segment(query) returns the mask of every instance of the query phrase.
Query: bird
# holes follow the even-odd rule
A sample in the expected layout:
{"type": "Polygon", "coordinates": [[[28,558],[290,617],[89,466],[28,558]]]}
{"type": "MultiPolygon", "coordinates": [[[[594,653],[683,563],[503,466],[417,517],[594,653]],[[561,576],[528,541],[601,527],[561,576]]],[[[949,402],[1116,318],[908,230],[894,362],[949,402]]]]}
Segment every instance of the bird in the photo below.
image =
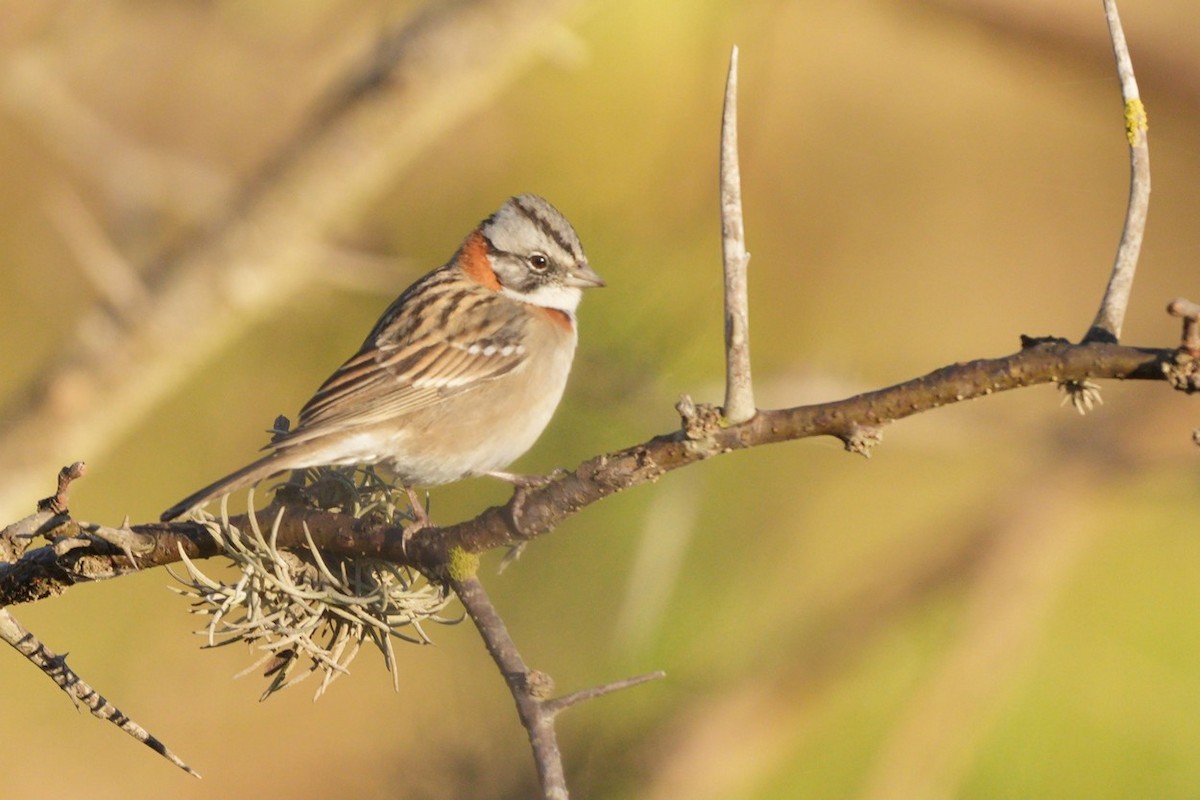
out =
{"type": "Polygon", "coordinates": [[[563,395],[577,345],[576,312],[585,289],[607,285],[590,266],[574,227],[554,206],[537,194],[514,195],[467,236],[449,261],[413,283],[385,310],[356,353],[335,370],[301,409],[295,428],[278,433],[264,448],[268,454],[186,497],[160,515],[167,522],[202,504],[288,470],[337,465],[386,465],[415,501],[414,486],[431,487],[486,473],[511,479],[519,477],[500,472],[530,448],[548,424],[563,395]]]}

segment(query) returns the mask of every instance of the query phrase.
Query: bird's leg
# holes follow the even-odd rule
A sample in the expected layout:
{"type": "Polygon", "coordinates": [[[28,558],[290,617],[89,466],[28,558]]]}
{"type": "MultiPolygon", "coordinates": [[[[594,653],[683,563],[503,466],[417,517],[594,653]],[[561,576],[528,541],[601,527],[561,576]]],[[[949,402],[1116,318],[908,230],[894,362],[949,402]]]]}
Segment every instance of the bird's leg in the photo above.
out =
{"type": "Polygon", "coordinates": [[[411,538],[419,531],[431,525],[427,506],[422,501],[415,489],[405,484],[404,488],[408,497],[413,518],[413,523],[403,528],[402,539],[402,552],[407,554],[407,545],[411,538]]]}
{"type": "MultiPolygon", "coordinates": [[[[543,487],[566,476],[568,472],[562,468],[556,468],[546,475],[529,475],[498,471],[490,471],[482,474],[509,482],[516,488],[511,506],[511,517],[519,533],[527,493],[531,490],[543,487]]],[[[521,541],[509,548],[500,565],[499,572],[503,572],[510,564],[519,558],[528,541],[521,541]]]]}
{"type": "Polygon", "coordinates": [[[428,512],[428,508],[414,488],[405,485],[405,490],[409,500],[411,510],[412,510],[415,524],[414,529],[425,527],[429,526],[430,522],[428,512]]]}

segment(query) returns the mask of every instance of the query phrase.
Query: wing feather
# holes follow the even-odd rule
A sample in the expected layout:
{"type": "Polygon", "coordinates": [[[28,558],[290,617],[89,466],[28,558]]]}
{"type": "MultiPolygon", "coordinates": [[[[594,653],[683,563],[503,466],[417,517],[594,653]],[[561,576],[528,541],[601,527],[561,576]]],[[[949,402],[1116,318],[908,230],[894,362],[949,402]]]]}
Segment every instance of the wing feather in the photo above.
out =
{"type": "Polygon", "coordinates": [[[477,286],[468,286],[465,277],[443,268],[417,283],[388,309],[358,351],[327,379],[301,411],[296,429],[272,442],[272,447],[290,446],[353,426],[369,425],[416,413],[453,394],[468,391],[523,367],[527,355],[523,345],[528,317],[515,302],[495,292],[480,293],[477,286]],[[459,306],[453,314],[446,313],[446,304],[452,302],[459,306]]]}

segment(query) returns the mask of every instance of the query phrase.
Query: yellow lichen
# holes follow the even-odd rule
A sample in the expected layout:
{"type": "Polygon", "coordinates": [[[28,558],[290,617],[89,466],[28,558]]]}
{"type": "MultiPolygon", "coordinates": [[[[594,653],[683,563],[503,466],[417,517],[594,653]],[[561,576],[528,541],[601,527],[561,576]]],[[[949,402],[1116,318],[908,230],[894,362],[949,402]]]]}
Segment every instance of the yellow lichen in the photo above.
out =
{"type": "Polygon", "coordinates": [[[1125,105],[1125,122],[1127,138],[1131,146],[1135,146],[1140,142],[1141,137],[1148,128],[1148,117],[1145,107],[1139,98],[1130,98],[1125,105]]]}

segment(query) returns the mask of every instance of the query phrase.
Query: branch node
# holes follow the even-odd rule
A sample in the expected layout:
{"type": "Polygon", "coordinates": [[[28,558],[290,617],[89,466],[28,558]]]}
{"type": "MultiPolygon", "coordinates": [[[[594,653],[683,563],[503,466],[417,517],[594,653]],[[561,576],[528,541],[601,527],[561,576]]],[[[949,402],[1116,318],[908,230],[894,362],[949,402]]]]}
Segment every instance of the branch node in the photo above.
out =
{"type": "Polygon", "coordinates": [[[681,428],[686,438],[690,441],[699,441],[710,439],[722,426],[722,417],[720,411],[714,406],[707,404],[696,404],[689,395],[683,393],[675,406],[681,418],[681,428]]]}
{"type": "Polygon", "coordinates": [[[1168,304],[1167,311],[1170,315],[1182,319],[1182,329],[1180,345],[1172,355],[1161,364],[1163,374],[1172,387],[1189,394],[1200,391],[1200,305],[1182,297],[1175,299],[1168,304]]]}
{"type": "Polygon", "coordinates": [[[1163,361],[1161,366],[1163,374],[1168,383],[1175,389],[1190,394],[1200,391],[1200,358],[1182,349],[1175,352],[1171,358],[1163,361]]]}
{"type": "Polygon", "coordinates": [[[39,500],[37,507],[39,511],[48,511],[56,515],[69,515],[69,486],[75,480],[83,476],[86,472],[86,466],[85,462],[80,461],[63,467],[58,474],[56,495],[39,500]]]}
{"type": "Polygon", "coordinates": [[[1071,343],[1066,338],[1054,336],[1031,336],[1024,334],[1020,334],[1020,346],[1022,351],[1043,345],[1068,345],[1071,343]]]}
{"type": "Polygon", "coordinates": [[[848,433],[838,436],[842,441],[847,452],[858,454],[870,459],[871,450],[882,441],[882,427],[877,425],[862,425],[853,423],[848,433]]]}
{"type": "Polygon", "coordinates": [[[522,676],[523,687],[529,696],[540,701],[545,701],[553,694],[555,686],[553,678],[546,672],[532,668],[522,676]]]}
{"type": "Polygon", "coordinates": [[[1194,357],[1200,357],[1200,305],[1181,297],[1170,302],[1167,307],[1168,313],[1183,320],[1180,350],[1194,357]]]}

